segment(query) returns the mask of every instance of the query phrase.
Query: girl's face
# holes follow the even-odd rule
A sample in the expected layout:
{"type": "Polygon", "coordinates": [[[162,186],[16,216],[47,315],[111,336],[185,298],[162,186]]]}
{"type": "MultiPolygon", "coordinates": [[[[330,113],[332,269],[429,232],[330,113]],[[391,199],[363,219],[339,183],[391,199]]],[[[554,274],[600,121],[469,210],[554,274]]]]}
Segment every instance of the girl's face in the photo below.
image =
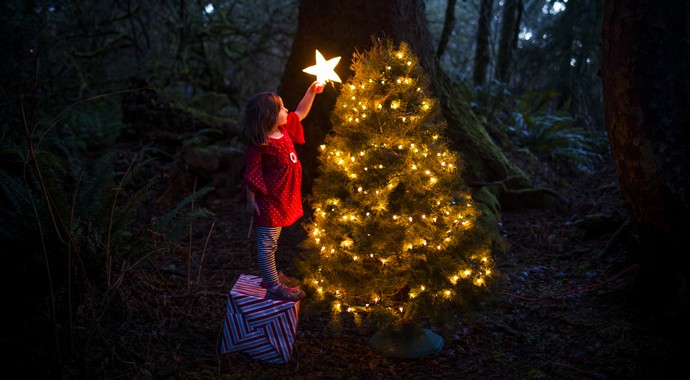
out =
{"type": "Polygon", "coordinates": [[[288,112],[287,108],[284,107],[283,103],[282,98],[279,98],[279,105],[280,109],[278,115],[276,119],[276,125],[273,127],[276,128],[281,125],[285,125],[287,122],[287,116],[288,112]]]}

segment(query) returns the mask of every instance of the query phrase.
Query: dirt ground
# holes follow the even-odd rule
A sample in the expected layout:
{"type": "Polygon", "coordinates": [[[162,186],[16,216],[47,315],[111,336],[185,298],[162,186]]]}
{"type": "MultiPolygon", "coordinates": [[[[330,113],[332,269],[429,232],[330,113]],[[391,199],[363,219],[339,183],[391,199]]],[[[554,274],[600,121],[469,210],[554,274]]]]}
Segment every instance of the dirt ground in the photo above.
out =
{"type": "MultiPolygon", "coordinates": [[[[73,370],[84,378],[131,379],[425,379],[669,379],[679,356],[678,347],[662,333],[660,326],[642,316],[631,306],[630,291],[636,268],[636,258],[630,246],[629,232],[617,240],[611,238],[625,219],[625,212],[611,167],[597,173],[552,182],[564,201],[553,209],[503,211],[500,225],[510,249],[494,256],[497,273],[492,293],[481,309],[453,327],[440,353],[416,359],[385,358],[372,352],[367,343],[374,332],[372,328],[358,329],[346,323],[336,330],[329,323],[330,317],[310,310],[307,300],[303,301],[292,359],[288,364],[276,365],[255,360],[243,353],[219,355],[220,336],[228,292],[240,273],[259,274],[248,232],[249,223],[240,194],[212,196],[203,205],[215,215],[194,225],[191,244],[182,243],[177,251],[162,255],[126,275],[121,290],[122,314],[103,326],[85,367],[73,370]],[[600,227],[597,233],[587,232],[576,222],[585,216],[600,213],[612,220],[607,228],[600,227]]],[[[298,224],[283,231],[278,256],[278,268],[290,274],[303,233],[298,224]]]]}

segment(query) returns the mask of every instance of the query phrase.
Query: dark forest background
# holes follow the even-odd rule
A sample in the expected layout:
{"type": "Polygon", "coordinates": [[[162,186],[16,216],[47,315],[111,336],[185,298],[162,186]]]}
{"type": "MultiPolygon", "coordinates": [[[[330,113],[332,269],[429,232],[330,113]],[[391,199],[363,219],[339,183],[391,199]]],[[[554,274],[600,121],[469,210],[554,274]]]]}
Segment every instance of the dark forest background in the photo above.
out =
{"type": "MultiPolygon", "coordinates": [[[[595,178],[607,171],[624,207],[616,216],[593,213],[579,221],[580,233],[610,237],[598,257],[636,262],[634,278],[628,285],[632,308],[671,336],[686,337],[688,304],[687,259],[690,104],[690,79],[684,72],[690,64],[690,6],[684,2],[563,0],[291,1],[252,0],[218,1],[40,1],[8,0],[0,4],[2,58],[0,86],[0,226],[6,325],[2,349],[16,353],[5,359],[20,369],[47,377],[116,378],[133,373],[142,378],[206,378],[203,374],[181,373],[156,351],[120,358],[113,335],[126,336],[109,330],[140,313],[136,295],[147,292],[147,275],[170,276],[179,287],[163,298],[188,300],[204,292],[204,259],[210,260],[214,239],[246,235],[246,220],[234,211],[221,215],[225,203],[241,204],[238,194],[244,156],[238,137],[241,109],[248,98],[259,91],[278,91],[293,108],[312,79],[300,69],[312,65],[316,48],[328,57],[343,56],[336,70],[345,81],[353,52],[367,49],[373,37],[409,42],[430,74],[448,122],[448,136],[468,163],[464,178],[493,217],[500,234],[502,216],[514,210],[540,210],[544,225],[555,215],[561,187],[595,199],[594,188],[577,188],[583,178],[595,178]],[[619,242],[627,241],[625,256],[610,252],[619,242]],[[166,361],[164,365],[142,371],[142,363],[166,361]],[[226,230],[215,229],[224,217],[226,230]]],[[[312,143],[298,151],[305,166],[305,192],[318,172],[315,148],[330,129],[329,112],[339,87],[328,87],[309,116],[312,143]]],[[[161,333],[147,328],[139,339],[152,341],[161,333]]],[[[544,371],[515,376],[539,378],[559,373],[544,371]]],[[[148,317],[173,318],[148,310],[148,317]]],[[[149,287],[150,293],[161,293],[162,287],[149,287]]],[[[240,238],[227,244],[249,244],[240,238]]],[[[573,378],[591,378],[578,372],[573,378]]],[[[221,288],[233,282],[224,278],[221,288]]]]}

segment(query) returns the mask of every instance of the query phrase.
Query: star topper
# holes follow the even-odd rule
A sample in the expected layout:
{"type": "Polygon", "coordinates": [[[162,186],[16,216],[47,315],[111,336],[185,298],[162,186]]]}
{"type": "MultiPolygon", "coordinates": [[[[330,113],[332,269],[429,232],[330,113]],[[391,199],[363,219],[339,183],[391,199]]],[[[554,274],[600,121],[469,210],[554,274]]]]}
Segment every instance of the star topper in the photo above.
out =
{"type": "Polygon", "coordinates": [[[340,56],[330,59],[327,62],[317,48],[316,53],[316,65],[311,66],[303,69],[304,72],[317,76],[316,81],[324,84],[329,81],[341,82],[341,80],[337,73],[335,73],[334,68],[338,63],[341,57],[340,56]]]}

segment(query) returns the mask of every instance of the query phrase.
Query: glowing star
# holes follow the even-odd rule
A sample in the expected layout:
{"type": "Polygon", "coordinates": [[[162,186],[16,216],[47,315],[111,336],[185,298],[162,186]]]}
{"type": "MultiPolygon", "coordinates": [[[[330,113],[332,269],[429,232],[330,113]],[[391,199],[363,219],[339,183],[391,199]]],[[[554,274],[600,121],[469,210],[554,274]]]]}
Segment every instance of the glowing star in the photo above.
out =
{"type": "Polygon", "coordinates": [[[341,82],[341,80],[337,73],[335,73],[334,68],[338,63],[341,57],[340,56],[330,59],[327,62],[317,48],[316,53],[316,65],[311,66],[307,68],[303,69],[303,71],[309,74],[316,75],[316,81],[324,84],[329,80],[337,82],[341,82]]]}

